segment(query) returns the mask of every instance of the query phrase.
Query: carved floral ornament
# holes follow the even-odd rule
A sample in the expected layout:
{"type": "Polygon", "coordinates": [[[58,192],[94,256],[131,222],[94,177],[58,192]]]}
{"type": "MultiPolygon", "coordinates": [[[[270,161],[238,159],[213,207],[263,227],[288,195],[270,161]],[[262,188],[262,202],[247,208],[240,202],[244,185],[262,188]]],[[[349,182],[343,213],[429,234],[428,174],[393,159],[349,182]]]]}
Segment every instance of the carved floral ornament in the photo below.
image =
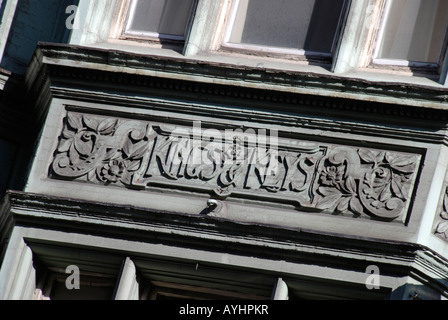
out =
{"type": "Polygon", "coordinates": [[[74,180],[106,185],[114,185],[136,189],[159,188],[191,190],[213,194],[220,199],[235,197],[257,199],[272,202],[293,204],[301,210],[358,216],[368,216],[392,221],[406,214],[414,187],[421,157],[415,154],[350,147],[293,140],[280,140],[275,136],[249,141],[255,134],[232,135],[217,139],[221,132],[214,130],[214,140],[204,133],[208,130],[183,128],[145,121],[110,118],[102,116],[68,112],[49,175],[54,178],[74,180]]]}
{"type": "Polygon", "coordinates": [[[442,238],[446,240],[448,240],[448,188],[447,186],[443,199],[443,203],[441,212],[440,212],[435,231],[435,234],[442,238]]]}

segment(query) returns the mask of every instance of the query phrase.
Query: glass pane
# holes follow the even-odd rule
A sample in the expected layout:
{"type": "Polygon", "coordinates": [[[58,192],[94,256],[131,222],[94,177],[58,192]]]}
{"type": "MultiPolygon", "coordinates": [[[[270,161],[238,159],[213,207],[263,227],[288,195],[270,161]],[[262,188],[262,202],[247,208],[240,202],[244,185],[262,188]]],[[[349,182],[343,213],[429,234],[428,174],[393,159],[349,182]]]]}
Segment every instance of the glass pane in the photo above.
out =
{"type": "Polygon", "coordinates": [[[377,58],[406,60],[412,61],[438,63],[448,24],[448,1],[444,0],[392,0],[390,6],[377,54],[377,58]]]}
{"type": "Polygon", "coordinates": [[[232,31],[229,39],[229,43],[258,45],[299,49],[318,52],[328,53],[332,51],[333,44],[339,23],[344,3],[344,0],[279,0],[275,1],[269,0],[240,0],[238,6],[232,31]]]}
{"type": "Polygon", "coordinates": [[[137,32],[152,32],[160,34],[182,36],[184,35],[189,18],[191,10],[193,4],[193,0],[141,0],[139,1],[135,0],[134,7],[128,26],[128,31],[137,32]]]}
{"type": "Polygon", "coordinates": [[[53,286],[52,291],[51,300],[111,300],[113,296],[114,286],[101,284],[87,285],[83,283],[79,290],[68,290],[66,287],[65,282],[55,282],[53,286]]]}

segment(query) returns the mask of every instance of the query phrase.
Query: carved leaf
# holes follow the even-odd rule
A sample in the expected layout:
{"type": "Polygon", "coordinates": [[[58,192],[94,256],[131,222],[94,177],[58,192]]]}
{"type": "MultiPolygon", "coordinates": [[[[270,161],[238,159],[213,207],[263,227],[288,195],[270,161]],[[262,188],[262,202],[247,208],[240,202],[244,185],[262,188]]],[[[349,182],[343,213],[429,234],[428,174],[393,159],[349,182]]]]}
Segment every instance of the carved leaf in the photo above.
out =
{"type": "Polygon", "coordinates": [[[364,210],[364,209],[359,199],[353,196],[350,200],[350,209],[354,212],[359,215],[363,214],[364,210]]]}
{"type": "Polygon", "coordinates": [[[323,210],[332,208],[333,207],[339,202],[341,198],[341,194],[337,189],[328,187],[321,187],[317,190],[323,197],[317,202],[316,207],[323,210]]]}
{"type": "Polygon", "coordinates": [[[339,212],[344,212],[348,210],[349,203],[350,201],[350,197],[343,197],[339,203],[336,209],[339,212]]]}
{"type": "Polygon", "coordinates": [[[385,202],[391,199],[392,197],[392,193],[390,189],[390,184],[387,184],[385,188],[382,191],[380,195],[379,200],[381,202],[385,202]]]}
{"type": "Polygon", "coordinates": [[[125,184],[127,185],[131,185],[132,183],[132,174],[128,172],[125,172],[121,178],[120,181],[125,184]]]}
{"type": "Polygon", "coordinates": [[[145,142],[135,145],[134,148],[135,150],[129,156],[130,159],[139,159],[143,157],[147,150],[148,146],[146,142],[145,142]]]}
{"type": "Polygon", "coordinates": [[[112,133],[114,131],[118,120],[117,119],[110,118],[103,120],[98,126],[98,132],[99,132],[103,135],[107,135],[112,133]]]}
{"type": "Polygon", "coordinates": [[[66,140],[64,139],[60,141],[58,148],[58,152],[63,153],[63,152],[67,152],[70,148],[70,145],[71,147],[73,141],[71,140],[66,140]]]}
{"type": "Polygon", "coordinates": [[[88,117],[85,115],[83,115],[82,119],[87,128],[92,129],[90,130],[96,131],[98,127],[98,122],[94,119],[92,119],[88,117]]]}
{"type": "Polygon", "coordinates": [[[341,197],[341,195],[339,194],[333,194],[335,195],[327,196],[322,198],[317,202],[316,207],[323,210],[329,209],[333,207],[337,204],[341,197]]]}
{"type": "Polygon", "coordinates": [[[443,218],[444,220],[448,220],[448,212],[444,211],[440,214],[441,218],[443,218]]]}
{"type": "Polygon", "coordinates": [[[106,153],[103,160],[106,161],[117,159],[120,154],[117,149],[109,149],[106,153]]]}
{"type": "Polygon", "coordinates": [[[448,231],[448,222],[446,221],[439,223],[437,227],[436,233],[444,233],[448,231]]]}
{"type": "Polygon", "coordinates": [[[126,167],[129,172],[133,172],[138,170],[140,168],[141,162],[142,161],[126,161],[126,167]]]}
{"type": "Polygon", "coordinates": [[[62,133],[62,137],[66,139],[73,139],[75,137],[75,133],[71,130],[69,128],[65,127],[62,133]]]}
{"type": "Polygon", "coordinates": [[[372,151],[364,149],[360,149],[359,148],[358,153],[362,160],[366,162],[367,163],[376,163],[376,157],[377,155],[372,152],[372,151]]]}
{"type": "Polygon", "coordinates": [[[372,187],[371,179],[371,175],[370,177],[369,173],[365,173],[363,181],[364,184],[370,188],[372,187]]]}
{"type": "Polygon", "coordinates": [[[447,189],[447,195],[444,196],[443,203],[443,207],[445,211],[448,211],[448,188],[447,189]]]}
{"type": "Polygon", "coordinates": [[[383,162],[385,157],[385,152],[379,152],[376,156],[376,163],[378,164],[383,162]]]}
{"type": "Polygon", "coordinates": [[[396,180],[392,180],[391,184],[391,188],[395,196],[403,200],[406,200],[407,196],[405,192],[405,190],[404,186],[400,182],[395,179],[396,180]]]}
{"type": "Polygon", "coordinates": [[[335,195],[340,195],[340,192],[336,189],[332,187],[319,187],[317,192],[323,196],[328,196],[335,195]]]}
{"type": "Polygon", "coordinates": [[[397,166],[407,166],[412,164],[415,162],[415,158],[414,156],[408,157],[410,156],[397,156],[393,154],[389,153],[386,153],[386,159],[388,163],[393,164],[397,166]]]}
{"type": "Polygon", "coordinates": [[[68,123],[72,129],[81,129],[83,126],[81,121],[80,116],[76,115],[72,113],[68,113],[67,115],[67,119],[68,123]]]}
{"type": "Polygon", "coordinates": [[[390,166],[392,168],[403,173],[413,173],[415,169],[415,164],[416,158],[413,156],[409,157],[403,156],[398,156],[388,153],[386,153],[386,159],[390,166]]]}
{"type": "Polygon", "coordinates": [[[93,146],[93,142],[91,140],[87,141],[83,141],[80,139],[76,139],[74,143],[76,149],[78,153],[82,156],[88,156],[91,154],[93,146]]]}
{"type": "Polygon", "coordinates": [[[80,162],[80,158],[79,155],[74,146],[74,144],[72,144],[70,148],[68,153],[70,161],[71,164],[75,165],[79,163],[80,162]]]}
{"type": "Polygon", "coordinates": [[[93,181],[94,177],[95,179],[96,174],[95,170],[90,171],[87,175],[87,180],[89,181],[93,181]]]}
{"type": "Polygon", "coordinates": [[[133,144],[131,140],[127,139],[124,144],[122,150],[124,154],[128,157],[130,156],[133,151],[133,144]]]}
{"type": "Polygon", "coordinates": [[[414,165],[404,166],[398,166],[391,164],[390,163],[390,167],[393,169],[402,173],[413,173],[415,171],[415,167],[414,165]]]}
{"type": "Polygon", "coordinates": [[[354,178],[350,176],[348,176],[346,180],[346,187],[348,191],[352,194],[356,194],[357,190],[357,186],[356,182],[354,178]]]}

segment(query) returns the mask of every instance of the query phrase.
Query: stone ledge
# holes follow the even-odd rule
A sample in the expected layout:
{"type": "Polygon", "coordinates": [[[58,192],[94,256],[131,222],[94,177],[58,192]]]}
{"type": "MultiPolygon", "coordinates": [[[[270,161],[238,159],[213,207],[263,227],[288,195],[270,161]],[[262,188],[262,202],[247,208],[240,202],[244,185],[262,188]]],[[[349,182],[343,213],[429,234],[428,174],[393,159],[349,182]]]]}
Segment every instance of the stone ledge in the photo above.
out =
{"type": "Polygon", "coordinates": [[[190,81],[206,84],[238,86],[247,89],[253,89],[260,88],[284,94],[312,94],[325,98],[351,99],[360,101],[420,107],[425,109],[448,110],[448,90],[442,87],[392,82],[371,81],[338,75],[318,74],[314,73],[272,70],[264,68],[250,67],[186,58],[177,58],[153,55],[149,56],[134,54],[113,50],[91,48],[68,45],[41,43],[38,47],[35,60],[46,64],[80,68],[86,70],[106,71],[137,76],[156,76],[160,78],[190,81]]]}
{"type": "Polygon", "coordinates": [[[369,256],[380,261],[387,257],[394,257],[399,264],[411,262],[418,252],[426,252],[439,261],[448,264],[444,258],[422,245],[407,242],[376,239],[358,236],[350,236],[299,228],[290,228],[259,224],[251,224],[202,215],[192,215],[163,211],[151,210],[133,206],[96,202],[15,191],[9,190],[5,196],[2,215],[5,222],[7,216],[11,216],[15,225],[70,231],[113,237],[120,237],[142,241],[162,240],[171,242],[179,237],[192,240],[196,237],[197,245],[212,248],[223,248],[219,243],[238,244],[231,250],[245,251],[244,246],[254,249],[259,248],[251,253],[259,252],[265,255],[267,251],[274,250],[278,253],[270,252],[274,256],[280,255],[292,259],[301,259],[297,252],[316,254],[322,258],[326,255],[341,258],[369,256]],[[207,238],[207,243],[202,241],[207,238]]]}

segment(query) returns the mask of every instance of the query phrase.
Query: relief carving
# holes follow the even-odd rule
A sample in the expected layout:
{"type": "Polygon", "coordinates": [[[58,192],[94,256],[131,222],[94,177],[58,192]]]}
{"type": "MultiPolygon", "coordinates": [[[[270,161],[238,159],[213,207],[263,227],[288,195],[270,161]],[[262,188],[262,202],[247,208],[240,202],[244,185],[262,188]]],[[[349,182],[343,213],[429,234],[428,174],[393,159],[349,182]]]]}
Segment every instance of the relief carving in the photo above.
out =
{"type": "Polygon", "coordinates": [[[445,193],[444,193],[442,209],[440,214],[439,215],[439,220],[436,227],[435,232],[435,234],[442,238],[446,240],[448,240],[448,188],[447,186],[445,193]]]}
{"type": "Polygon", "coordinates": [[[260,139],[256,132],[242,134],[223,135],[221,131],[186,128],[138,120],[129,120],[68,112],[51,168],[50,176],[54,178],[85,181],[93,183],[143,189],[151,187],[187,190],[212,193],[221,200],[231,196],[292,204],[303,210],[358,216],[369,216],[392,221],[405,214],[412,194],[421,157],[415,154],[367,149],[287,139],[278,140],[276,136],[260,139]]]}
{"type": "Polygon", "coordinates": [[[318,194],[316,206],[318,208],[340,213],[349,211],[358,216],[366,213],[372,216],[385,219],[394,219],[399,217],[402,213],[410,196],[417,168],[419,157],[414,155],[404,155],[381,151],[375,151],[368,149],[358,149],[343,147],[336,147],[322,163],[320,170],[319,181],[316,194],[318,194]]]}
{"type": "Polygon", "coordinates": [[[92,116],[68,113],[55,158],[51,167],[56,176],[72,179],[81,178],[106,184],[115,183],[121,183],[125,185],[131,185],[132,176],[142,165],[144,156],[148,152],[151,141],[151,127],[135,120],[131,124],[130,129],[123,127],[118,119],[108,118],[99,118],[92,116]]]}
{"type": "Polygon", "coordinates": [[[366,151],[359,155],[363,160],[372,166],[372,170],[365,174],[361,184],[360,199],[364,207],[373,215],[384,218],[394,218],[398,217],[405,207],[406,202],[409,200],[411,189],[417,168],[417,156],[407,156],[399,155],[388,152],[376,152],[366,151]]]}

